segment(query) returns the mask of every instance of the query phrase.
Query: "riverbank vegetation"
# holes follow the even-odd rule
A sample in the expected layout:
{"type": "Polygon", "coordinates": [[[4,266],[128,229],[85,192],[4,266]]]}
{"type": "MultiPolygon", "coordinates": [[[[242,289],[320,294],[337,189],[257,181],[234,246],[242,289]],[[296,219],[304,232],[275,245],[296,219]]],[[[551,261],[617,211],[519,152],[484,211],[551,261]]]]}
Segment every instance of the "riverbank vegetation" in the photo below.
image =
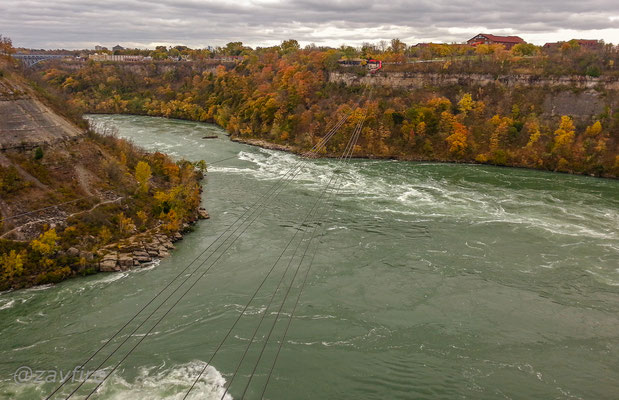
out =
{"type": "MultiPolygon", "coordinates": [[[[244,56],[239,63],[216,66],[201,62],[166,64],[153,62],[141,64],[88,63],[81,68],[67,67],[60,63],[37,72],[38,79],[61,92],[79,112],[143,114],[217,123],[239,139],[258,139],[290,145],[299,150],[310,148],[342,114],[355,111],[343,131],[350,130],[362,109],[369,115],[355,151],[355,156],[485,163],[614,177],[619,174],[619,116],[616,91],[598,87],[592,97],[605,104],[600,110],[584,115],[556,114],[549,110],[562,101],[563,94],[581,95],[585,90],[567,86],[540,87],[526,86],[508,87],[497,81],[484,84],[467,83],[425,87],[413,90],[394,87],[376,87],[368,101],[363,87],[329,82],[329,72],[345,70],[336,62],[343,57],[368,56],[396,57],[397,49],[388,47],[382,54],[374,54],[372,49],[326,49],[310,47],[302,49],[291,39],[278,46],[253,50],[239,44],[227,46],[230,54],[244,56]]],[[[614,79],[618,54],[614,46],[606,45],[594,50],[568,45],[543,54],[540,49],[517,46],[511,51],[495,46],[478,47],[473,54],[464,53],[460,59],[448,55],[444,62],[392,65],[386,68],[443,73],[467,72],[518,73],[527,72],[549,73],[555,71],[568,73],[577,69],[584,75],[594,75],[614,79]]],[[[458,44],[423,48],[423,51],[457,53],[458,44]]],[[[337,153],[345,143],[341,134],[331,142],[325,153],[337,153]]]]}
{"type": "MultiPolygon", "coordinates": [[[[183,160],[175,161],[161,153],[148,153],[114,134],[113,129],[108,128],[101,132],[87,130],[79,136],[70,139],[51,142],[42,141],[38,147],[5,148],[4,138],[0,138],[0,199],[0,290],[57,282],[72,276],[94,273],[99,270],[101,260],[106,253],[117,251],[121,242],[138,235],[145,241],[154,236],[174,238],[192,222],[197,219],[201,196],[200,181],[204,165],[183,160]]],[[[64,101],[51,94],[39,95],[43,88],[12,72],[0,78],[0,87],[10,87],[11,91],[19,90],[19,105],[14,110],[22,110],[23,114],[13,113],[0,123],[0,130],[9,129],[13,126],[9,120],[22,120],[29,130],[41,130],[41,137],[49,139],[51,134],[36,122],[42,116],[31,114],[32,104],[39,102],[61,106],[64,101]]],[[[45,113],[53,113],[52,108],[44,108],[45,113]]],[[[4,64],[5,70],[14,71],[11,67],[4,64]]],[[[13,100],[0,96],[5,103],[13,100]]]]}
{"type": "Polygon", "coordinates": [[[14,210],[20,209],[19,204],[28,203],[28,209],[41,210],[2,221],[0,243],[0,290],[57,282],[72,276],[93,273],[99,270],[99,263],[103,255],[118,248],[117,243],[135,235],[164,234],[171,237],[196,219],[200,201],[200,171],[189,161],[175,162],[162,153],[147,153],[122,139],[90,132],[87,137],[68,148],[47,149],[44,156],[38,161],[28,155],[10,152],[4,155],[16,166],[0,170],[0,179],[3,203],[14,210]],[[45,187],[40,188],[20,177],[17,168],[26,170],[45,187]],[[77,170],[87,182],[71,177],[77,170]],[[59,207],[48,209],[56,203],[59,207]]]}

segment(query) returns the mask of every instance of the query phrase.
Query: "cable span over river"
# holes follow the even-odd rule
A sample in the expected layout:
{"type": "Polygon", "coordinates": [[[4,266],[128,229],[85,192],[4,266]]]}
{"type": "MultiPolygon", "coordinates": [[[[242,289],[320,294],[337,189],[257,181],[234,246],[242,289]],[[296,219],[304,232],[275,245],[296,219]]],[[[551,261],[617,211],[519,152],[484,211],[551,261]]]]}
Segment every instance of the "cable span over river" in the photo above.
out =
{"type": "MultiPolygon", "coordinates": [[[[312,159],[305,162],[277,198],[271,199],[256,220],[217,265],[176,306],[107,380],[92,398],[183,398],[203,369],[204,373],[187,398],[259,398],[268,381],[264,399],[329,398],[611,398],[619,391],[617,327],[619,323],[619,184],[615,181],[494,167],[357,160],[340,169],[337,160],[312,159]],[[275,262],[289,241],[311,234],[316,224],[296,229],[334,175],[341,179],[341,191],[329,195],[334,209],[327,214],[324,234],[288,331],[287,326],[302,280],[290,286],[294,268],[286,275],[286,263],[275,262]],[[264,284],[210,364],[205,366],[274,262],[277,271],[264,284]],[[289,286],[290,300],[279,310],[289,286]],[[279,352],[271,378],[269,370],[279,352]]],[[[159,150],[194,160],[226,160],[209,168],[203,201],[212,216],[182,241],[172,256],[150,269],[77,279],[54,286],[0,295],[0,337],[2,357],[0,393],[11,398],[42,398],[59,384],[16,383],[12,375],[20,366],[67,371],[80,364],[223,232],[300,160],[298,156],[229,142],[221,130],[212,125],[133,116],[92,116],[94,120],[114,123],[123,136],[150,150],[159,150]],[[221,139],[203,140],[203,136],[215,134],[221,139]]],[[[110,349],[127,339],[129,348],[142,339],[165,311],[165,307],[132,336],[118,335],[110,349]]],[[[74,398],[84,398],[98,383],[89,381],[74,398]]],[[[120,360],[121,355],[109,359],[106,373],[120,360]]],[[[62,399],[77,385],[68,383],[62,399]]],[[[300,259],[305,247],[301,246],[296,258],[300,259]]]]}

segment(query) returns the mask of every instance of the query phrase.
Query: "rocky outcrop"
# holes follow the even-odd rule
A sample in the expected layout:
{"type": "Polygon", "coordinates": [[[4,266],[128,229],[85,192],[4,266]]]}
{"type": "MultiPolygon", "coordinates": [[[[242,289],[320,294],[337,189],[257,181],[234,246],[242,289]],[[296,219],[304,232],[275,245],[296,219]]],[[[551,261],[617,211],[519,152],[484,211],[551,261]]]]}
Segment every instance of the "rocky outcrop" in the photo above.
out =
{"type": "Polygon", "coordinates": [[[0,79],[0,150],[17,149],[24,149],[24,150],[52,145],[59,142],[69,141],[83,136],[83,132],[73,124],[54,112],[35,97],[28,88],[16,81],[9,81],[0,79]]]}
{"type": "Polygon", "coordinates": [[[173,242],[182,239],[182,235],[178,232],[170,234],[166,234],[157,232],[148,232],[134,236],[119,243],[108,246],[100,251],[100,260],[98,266],[99,271],[106,272],[114,272],[125,271],[136,266],[144,265],[151,262],[156,259],[168,257],[171,250],[175,248],[173,242]]]}
{"type": "MultiPolygon", "coordinates": [[[[164,232],[158,227],[148,231],[140,233],[116,243],[108,245],[100,249],[96,257],[91,253],[83,256],[90,265],[93,259],[97,258],[96,269],[102,272],[114,272],[125,271],[131,268],[146,265],[157,259],[168,257],[171,250],[175,249],[174,243],[183,239],[183,233],[191,231],[191,225],[196,223],[198,219],[206,219],[210,218],[208,212],[201,206],[192,218],[187,222],[182,224],[180,231],[172,232],[164,232]]],[[[70,248],[66,252],[74,254],[77,249],[70,248]]]]}
{"type": "Polygon", "coordinates": [[[543,113],[552,116],[569,115],[578,118],[584,118],[603,113],[609,99],[604,99],[596,90],[590,89],[588,90],[576,92],[572,91],[561,91],[557,93],[549,93],[544,97],[543,108],[543,113]]]}
{"type": "Polygon", "coordinates": [[[108,272],[119,271],[121,270],[118,264],[118,253],[114,252],[111,252],[104,255],[99,265],[99,270],[104,272],[108,272]]]}

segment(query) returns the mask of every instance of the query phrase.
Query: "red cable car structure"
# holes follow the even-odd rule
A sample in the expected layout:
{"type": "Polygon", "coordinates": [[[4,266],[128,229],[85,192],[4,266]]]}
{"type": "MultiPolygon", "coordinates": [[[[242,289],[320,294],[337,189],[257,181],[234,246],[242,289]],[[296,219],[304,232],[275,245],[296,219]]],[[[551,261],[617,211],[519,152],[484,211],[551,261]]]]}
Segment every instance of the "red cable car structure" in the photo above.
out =
{"type": "Polygon", "coordinates": [[[367,61],[368,70],[369,68],[370,72],[370,73],[374,74],[380,70],[381,68],[382,70],[382,61],[373,59],[371,59],[367,61]]]}

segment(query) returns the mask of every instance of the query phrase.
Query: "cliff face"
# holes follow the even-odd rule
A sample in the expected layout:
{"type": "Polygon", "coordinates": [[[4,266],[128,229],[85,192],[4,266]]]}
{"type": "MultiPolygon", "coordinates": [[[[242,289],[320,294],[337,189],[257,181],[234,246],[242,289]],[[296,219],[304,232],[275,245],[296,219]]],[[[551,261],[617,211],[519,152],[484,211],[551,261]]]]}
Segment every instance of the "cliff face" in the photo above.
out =
{"type": "Polygon", "coordinates": [[[329,82],[342,82],[348,85],[362,84],[409,88],[410,89],[432,86],[443,86],[458,85],[462,86],[473,85],[484,86],[499,83],[507,87],[523,86],[534,87],[568,87],[574,89],[590,89],[603,88],[607,90],[619,90],[619,80],[611,78],[599,78],[584,76],[543,77],[532,75],[501,75],[497,76],[478,74],[452,74],[393,72],[381,72],[371,75],[360,76],[356,74],[343,72],[329,72],[329,82]]]}
{"type": "Polygon", "coordinates": [[[29,149],[41,146],[46,146],[75,139],[83,135],[82,131],[64,118],[58,115],[36,98],[30,89],[17,79],[1,79],[0,84],[0,150],[17,149],[29,149]]]}
{"type": "Polygon", "coordinates": [[[497,76],[477,74],[447,74],[425,73],[389,72],[380,72],[374,75],[359,76],[358,74],[342,72],[330,72],[329,77],[329,82],[343,83],[349,86],[356,85],[364,85],[383,86],[411,90],[420,89],[452,87],[456,86],[464,88],[482,88],[490,86],[500,86],[508,90],[528,88],[546,91],[543,101],[543,115],[550,116],[568,115],[581,119],[588,119],[604,112],[607,106],[612,110],[619,108],[619,80],[610,78],[598,78],[583,76],[544,77],[529,75],[509,75],[497,76]]]}

